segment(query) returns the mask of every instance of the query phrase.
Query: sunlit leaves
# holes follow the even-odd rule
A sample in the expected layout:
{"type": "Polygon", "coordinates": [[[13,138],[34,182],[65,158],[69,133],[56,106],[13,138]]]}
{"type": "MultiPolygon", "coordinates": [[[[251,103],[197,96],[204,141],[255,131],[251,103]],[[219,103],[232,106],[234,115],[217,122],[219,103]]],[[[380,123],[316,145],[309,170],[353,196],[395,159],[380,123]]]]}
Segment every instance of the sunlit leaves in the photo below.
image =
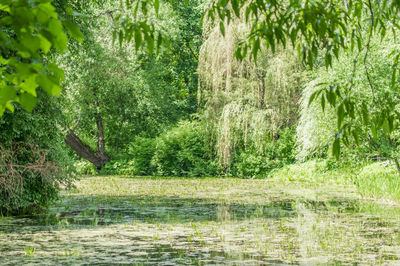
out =
{"type": "Polygon", "coordinates": [[[156,14],[160,13],[159,12],[160,4],[159,0],[154,0],[154,6],[156,14]]]}
{"type": "MultiPolygon", "coordinates": [[[[247,51],[251,51],[251,57],[255,58],[259,49],[264,45],[274,51],[278,44],[285,46],[289,41],[299,52],[306,64],[313,66],[322,50],[326,50],[323,54],[325,65],[332,66],[332,56],[338,57],[342,49],[353,49],[357,46],[358,50],[362,49],[362,38],[360,33],[361,29],[360,25],[364,19],[364,14],[369,17],[368,1],[358,0],[351,0],[344,3],[332,0],[310,1],[304,1],[292,0],[284,1],[232,0],[216,0],[211,3],[206,13],[206,18],[212,21],[230,22],[233,17],[239,17],[249,23],[251,28],[246,40],[240,43],[236,55],[240,60],[246,56],[247,51]],[[258,39],[262,41],[260,46],[258,39]]],[[[373,30],[379,32],[383,38],[390,26],[399,27],[397,21],[400,5],[397,1],[386,1],[382,3],[374,5],[374,16],[377,21],[373,30]]],[[[223,34],[224,28],[220,27],[223,34]]]]}
{"type": "Polygon", "coordinates": [[[341,90],[339,85],[334,85],[328,86],[325,84],[318,84],[320,88],[311,94],[309,100],[308,107],[318,99],[321,101],[321,107],[324,112],[335,112],[337,125],[336,130],[332,144],[332,154],[339,159],[340,153],[340,144],[351,145],[350,139],[354,140],[355,144],[359,145],[361,136],[369,138],[375,143],[378,143],[382,137],[390,141],[392,133],[399,127],[400,115],[396,108],[400,103],[400,99],[395,98],[383,93],[380,98],[380,106],[371,110],[371,99],[356,99],[348,95],[342,95],[341,90]],[[326,108],[327,104],[330,108],[326,108]]]}
{"type": "Polygon", "coordinates": [[[4,111],[6,105],[16,97],[16,92],[13,87],[5,85],[2,84],[0,92],[0,105],[3,106],[4,106],[1,110],[0,108],[0,113],[1,115],[4,111]]]}
{"type": "Polygon", "coordinates": [[[340,156],[340,136],[341,135],[337,134],[333,143],[332,152],[334,156],[338,159],[340,156]]]}
{"type": "Polygon", "coordinates": [[[113,33],[113,38],[114,42],[117,38],[121,47],[123,42],[128,42],[135,41],[135,49],[137,50],[143,46],[146,46],[148,52],[153,53],[155,49],[159,49],[162,44],[166,44],[167,37],[162,34],[161,30],[157,28],[151,18],[153,15],[158,16],[160,11],[161,2],[158,0],[134,1],[130,0],[121,0],[120,3],[122,7],[132,11],[132,17],[128,16],[118,16],[114,21],[117,25],[113,33]]]}
{"type": "Polygon", "coordinates": [[[28,111],[32,111],[36,104],[36,90],[40,87],[50,95],[58,96],[62,90],[60,84],[64,78],[63,71],[54,64],[45,64],[43,59],[45,55],[49,53],[52,48],[61,53],[67,49],[68,39],[64,29],[65,28],[70,36],[78,41],[83,41],[83,36],[79,28],[70,20],[61,20],[50,1],[46,0],[21,0],[19,1],[2,1],[0,8],[3,12],[3,16],[0,20],[2,31],[0,37],[2,56],[0,62],[0,74],[2,77],[0,84],[0,116],[4,113],[5,109],[14,110],[13,103],[16,102],[20,104],[28,111]]]}
{"type": "Polygon", "coordinates": [[[37,103],[37,98],[31,94],[27,93],[23,93],[19,96],[19,100],[18,102],[29,112],[31,112],[36,105],[37,103]]]}
{"type": "Polygon", "coordinates": [[[79,28],[78,28],[76,24],[74,24],[70,19],[69,21],[68,19],[64,21],[64,25],[71,37],[75,39],[80,42],[83,41],[83,35],[79,28]]]}
{"type": "MultiPolygon", "coordinates": [[[[290,0],[286,1],[230,0],[214,0],[209,6],[205,18],[216,23],[229,23],[234,16],[251,26],[247,37],[240,42],[235,53],[236,58],[241,60],[248,56],[257,61],[258,52],[265,47],[274,52],[278,46],[286,47],[289,42],[297,50],[304,63],[311,67],[324,64],[328,68],[332,66],[334,58],[338,58],[344,50],[365,53],[365,59],[368,53],[363,46],[363,31],[367,30],[371,36],[375,34],[384,39],[389,31],[393,31],[394,37],[400,28],[398,21],[400,17],[400,1],[384,1],[376,2],[365,0],[336,1],[332,0],[306,1],[290,0]]],[[[379,103],[373,103],[382,105],[371,113],[362,99],[352,99],[348,92],[342,92],[340,84],[334,84],[330,86],[323,86],[309,97],[309,103],[319,99],[323,111],[327,110],[334,111],[337,119],[336,125],[337,129],[332,147],[334,157],[340,157],[340,143],[348,144],[351,136],[357,144],[361,135],[371,135],[376,142],[382,132],[390,139],[390,135],[396,127],[396,121],[400,121],[400,117],[395,111],[398,100],[388,96],[382,98],[379,103]],[[360,123],[370,131],[364,133],[357,127],[360,123]]],[[[400,55],[398,51],[391,56],[394,58],[390,77],[393,90],[397,86],[398,78],[398,63],[400,55]]],[[[224,27],[220,27],[220,32],[224,34],[224,27]]],[[[350,83],[346,84],[347,88],[351,87],[350,83]]]]}

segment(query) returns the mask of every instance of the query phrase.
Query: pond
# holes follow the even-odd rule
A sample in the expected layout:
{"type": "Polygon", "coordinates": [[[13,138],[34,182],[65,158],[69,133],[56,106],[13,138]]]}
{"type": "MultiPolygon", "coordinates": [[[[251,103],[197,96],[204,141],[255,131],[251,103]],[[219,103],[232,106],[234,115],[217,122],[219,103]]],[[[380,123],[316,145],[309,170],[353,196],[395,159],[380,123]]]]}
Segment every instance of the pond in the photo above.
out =
{"type": "Polygon", "coordinates": [[[193,179],[167,178],[85,177],[76,183],[76,189],[63,191],[60,200],[51,207],[48,213],[29,217],[0,218],[0,264],[14,265],[30,264],[108,264],[112,263],[169,265],[176,264],[244,264],[248,265],[273,264],[301,264],[305,265],[334,264],[375,264],[400,265],[400,206],[395,203],[364,199],[359,196],[353,186],[345,186],[269,180],[254,180],[211,178],[193,179]]]}

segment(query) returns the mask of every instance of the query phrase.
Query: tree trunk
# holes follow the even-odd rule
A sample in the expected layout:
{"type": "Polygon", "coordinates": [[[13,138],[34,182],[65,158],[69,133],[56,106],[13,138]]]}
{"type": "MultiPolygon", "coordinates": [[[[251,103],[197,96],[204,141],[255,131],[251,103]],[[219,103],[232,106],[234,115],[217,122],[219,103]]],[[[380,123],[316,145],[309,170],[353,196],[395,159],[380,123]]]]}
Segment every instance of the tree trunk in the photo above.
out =
{"type": "Polygon", "coordinates": [[[397,169],[398,173],[400,173],[400,166],[398,161],[397,158],[394,158],[393,160],[397,169]]]}
{"type": "Polygon", "coordinates": [[[92,163],[100,170],[104,165],[107,161],[105,161],[94,152],[88,145],[84,144],[76,134],[72,131],[70,131],[65,137],[65,142],[81,157],[87,160],[92,163]]]}
{"type": "Polygon", "coordinates": [[[65,137],[65,142],[81,157],[87,160],[95,165],[99,171],[106,163],[110,161],[110,157],[106,154],[105,149],[105,142],[103,125],[101,116],[96,112],[96,122],[98,133],[97,152],[93,151],[90,147],[82,142],[79,137],[75,134],[73,130],[70,130],[68,134],[65,137]]]}
{"type": "Polygon", "coordinates": [[[110,161],[110,157],[106,154],[105,149],[105,145],[104,130],[101,116],[97,113],[96,114],[96,121],[98,132],[98,139],[97,148],[98,146],[97,154],[100,159],[106,163],[110,161]]]}

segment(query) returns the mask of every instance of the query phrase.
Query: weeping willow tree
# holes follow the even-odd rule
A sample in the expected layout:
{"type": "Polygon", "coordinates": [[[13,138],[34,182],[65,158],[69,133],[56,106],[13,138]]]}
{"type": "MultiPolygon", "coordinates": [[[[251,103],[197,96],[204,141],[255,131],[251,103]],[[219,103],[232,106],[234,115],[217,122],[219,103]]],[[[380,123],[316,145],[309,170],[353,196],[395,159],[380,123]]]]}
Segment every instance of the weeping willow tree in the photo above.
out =
{"type": "Polygon", "coordinates": [[[257,60],[246,58],[240,61],[235,58],[235,49],[237,45],[249,30],[249,25],[238,20],[229,24],[225,24],[222,30],[225,35],[221,35],[221,25],[215,26],[204,22],[204,43],[200,51],[199,60],[199,86],[198,97],[199,103],[202,108],[202,113],[210,139],[211,148],[215,150],[220,165],[224,170],[229,170],[237,154],[250,151],[259,155],[263,155],[270,142],[279,138],[281,130],[291,126],[298,120],[298,105],[303,73],[303,68],[299,62],[296,53],[292,50],[281,48],[273,54],[266,47],[262,47],[257,60]]]}

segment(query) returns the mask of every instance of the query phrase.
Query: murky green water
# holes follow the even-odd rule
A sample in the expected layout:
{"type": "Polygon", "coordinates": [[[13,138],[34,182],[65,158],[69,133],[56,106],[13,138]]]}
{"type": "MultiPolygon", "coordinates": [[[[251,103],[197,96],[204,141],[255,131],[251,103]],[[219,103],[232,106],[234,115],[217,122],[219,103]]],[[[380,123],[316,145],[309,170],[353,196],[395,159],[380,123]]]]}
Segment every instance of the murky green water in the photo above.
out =
{"type": "Polygon", "coordinates": [[[301,264],[306,265],[333,264],[371,264],[400,265],[400,205],[360,199],[352,187],[298,183],[282,183],[277,181],[226,179],[175,179],[94,177],[81,179],[75,191],[64,192],[62,198],[50,209],[49,213],[32,217],[0,218],[0,264],[10,265],[35,264],[82,264],[86,265],[118,263],[127,264],[234,264],[258,265],[263,264],[301,264]]]}

